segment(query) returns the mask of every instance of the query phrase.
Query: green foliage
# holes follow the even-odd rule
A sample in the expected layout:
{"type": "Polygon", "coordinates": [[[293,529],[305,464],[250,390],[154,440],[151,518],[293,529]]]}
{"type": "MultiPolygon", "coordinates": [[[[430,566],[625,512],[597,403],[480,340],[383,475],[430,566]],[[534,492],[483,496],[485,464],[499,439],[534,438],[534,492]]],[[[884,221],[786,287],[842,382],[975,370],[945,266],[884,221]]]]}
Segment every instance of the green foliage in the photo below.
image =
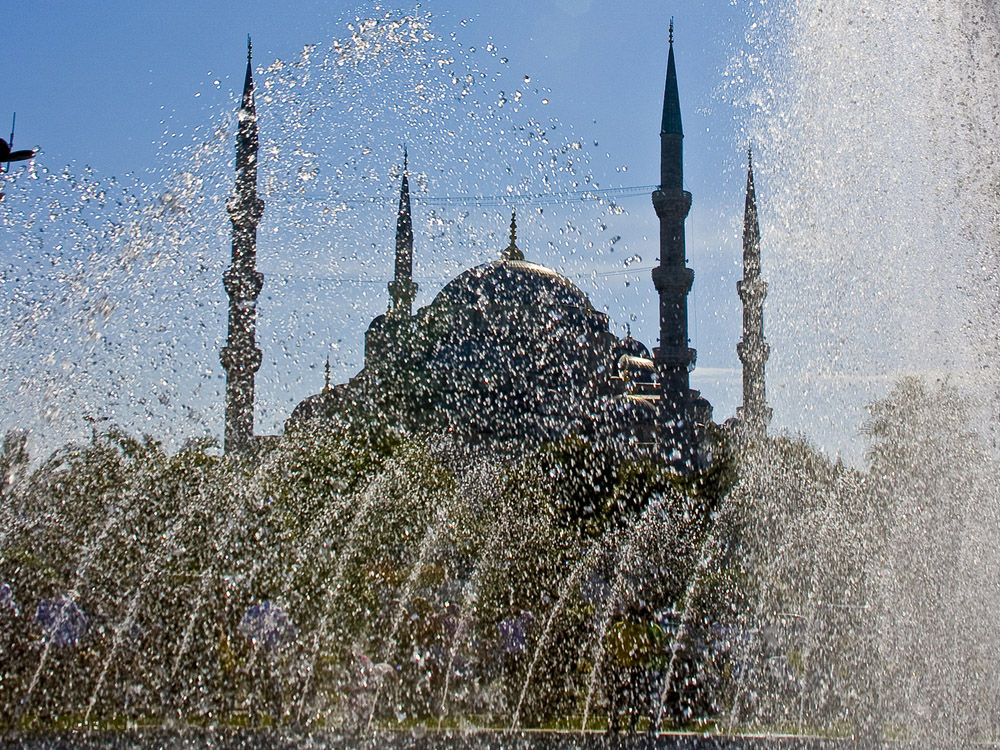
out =
{"type": "Polygon", "coordinates": [[[715,459],[707,468],[690,476],[678,475],[664,462],[651,457],[622,458],[613,447],[573,436],[543,447],[536,455],[524,462],[531,479],[548,493],[549,510],[559,528],[587,537],[596,538],[613,528],[632,522],[644,512],[653,498],[668,497],[667,504],[688,517],[684,520],[700,523],[707,521],[735,481],[735,462],[727,440],[719,431],[713,430],[711,437],[715,459]]]}
{"type": "Polygon", "coordinates": [[[652,465],[622,461],[611,448],[592,443],[580,437],[571,436],[558,443],[545,446],[528,465],[532,481],[540,479],[548,494],[548,511],[553,515],[557,527],[584,536],[599,537],[611,526],[620,524],[642,512],[660,482],[660,470],[652,465]]]}
{"type": "Polygon", "coordinates": [[[539,726],[579,714],[590,690],[601,619],[607,611],[590,589],[627,579],[651,608],[671,606],[684,590],[718,497],[726,487],[721,468],[683,479],[655,461],[620,457],[605,447],[574,438],[529,453],[503,469],[495,457],[357,422],[338,433],[288,435],[249,461],[230,460],[208,442],[191,441],[172,456],[150,438],[137,439],[113,429],[86,443],[62,447],[27,474],[15,437],[6,444],[8,517],[22,519],[0,552],[0,581],[10,583],[19,608],[0,629],[0,722],[11,726],[26,709],[43,725],[72,713],[100,726],[129,718],[241,724],[251,720],[363,727],[371,715],[380,723],[431,721],[465,713],[539,726]],[[46,633],[34,617],[39,600],[69,598],[85,613],[88,626],[76,646],[46,646],[46,633]],[[242,624],[249,608],[266,599],[286,613],[295,637],[273,649],[251,642],[242,624]]]}

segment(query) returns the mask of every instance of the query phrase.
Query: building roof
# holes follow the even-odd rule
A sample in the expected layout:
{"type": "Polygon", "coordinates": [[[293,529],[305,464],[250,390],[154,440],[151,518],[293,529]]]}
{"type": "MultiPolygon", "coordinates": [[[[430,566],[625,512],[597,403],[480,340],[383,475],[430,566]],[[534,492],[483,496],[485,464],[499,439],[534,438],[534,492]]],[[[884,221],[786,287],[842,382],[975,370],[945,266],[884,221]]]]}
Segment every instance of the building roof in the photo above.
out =
{"type": "Polygon", "coordinates": [[[446,305],[469,305],[482,307],[491,303],[513,303],[529,308],[536,308],[540,306],[563,305],[589,312],[594,310],[587,296],[571,281],[554,270],[541,265],[521,260],[500,259],[465,271],[446,285],[432,302],[431,307],[446,305]]]}

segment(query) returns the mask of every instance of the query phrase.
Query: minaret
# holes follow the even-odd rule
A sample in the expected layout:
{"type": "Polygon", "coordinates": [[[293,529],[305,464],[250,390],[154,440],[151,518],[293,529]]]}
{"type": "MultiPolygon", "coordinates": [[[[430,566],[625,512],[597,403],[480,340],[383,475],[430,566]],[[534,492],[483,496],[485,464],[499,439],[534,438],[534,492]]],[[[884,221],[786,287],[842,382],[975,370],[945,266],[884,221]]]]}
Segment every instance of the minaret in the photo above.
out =
{"type": "Polygon", "coordinates": [[[408,158],[404,150],[404,163],[397,220],[394,280],[388,284],[393,312],[412,316],[412,306],[417,290],[417,284],[412,281],[413,237],[412,217],[408,183],[408,158]]]}
{"type": "Polygon", "coordinates": [[[760,276],[760,235],[753,174],[752,151],[748,149],[748,165],[743,242],[743,256],[744,278],[736,284],[743,306],[743,336],[736,348],[743,367],[743,406],[737,410],[742,435],[751,442],[764,439],[772,413],[766,402],[765,385],[765,364],[769,356],[769,346],[764,339],[763,307],[768,285],[760,276]]]}
{"type": "Polygon", "coordinates": [[[661,142],[660,185],[651,198],[660,223],[659,264],[651,273],[659,299],[660,342],[653,355],[659,378],[664,419],[677,425],[673,440],[682,443],[693,440],[693,397],[689,385],[689,373],[694,367],[697,352],[689,347],[687,297],[693,283],[694,273],[686,264],[685,239],[685,220],[691,207],[692,195],[683,189],[683,133],[673,47],[673,23],[671,19],[667,70],[660,137],[661,142]]]}
{"type": "Polygon", "coordinates": [[[260,367],[262,354],[255,341],[256,303],[263,284],[263,277],[256,269],[256,230],[265,204],[257,196],[257,158],[258,144],[257,121],[254,102],[251,58],[252,48],[248,37],[247,65],[238,126],[235,194],[227,202],[227,209],[233,226],[232,263],[222,278],[230,300],[227,345],[220,351],[220,358],[227,375],[224,449],[226,453],[235,455],[247,453],[254,447],[254,408],[255,374],[260,367]]]}

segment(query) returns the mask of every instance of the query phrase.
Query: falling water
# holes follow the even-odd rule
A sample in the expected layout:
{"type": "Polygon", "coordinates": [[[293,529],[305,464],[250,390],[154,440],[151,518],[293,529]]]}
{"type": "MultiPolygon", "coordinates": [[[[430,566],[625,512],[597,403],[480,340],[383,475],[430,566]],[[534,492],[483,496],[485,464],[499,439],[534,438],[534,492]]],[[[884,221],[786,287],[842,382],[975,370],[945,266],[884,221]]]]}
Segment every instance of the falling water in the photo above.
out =
{"type": "MultiPolygon", "coordinates": [[[[998,482],[988,457],[994,451],[997,416],[997,268],[1000,261],[1000,119],[998,109],[1000,15],[994,2],[826,3],[799,0],[774,6],[761,3],[752,8],[747,47],[754,52],[734,62],[734,94],[744,107],[765,178],[763,261],[771,284],[767,313],[773,356],[768,365],[777,420],[783,410],[813,412],[811,439],[835,427],[867,431],[870,469],[836,468],[825,476],[801,472],[807,484],[794,488],[792,474],[809,464],[750,466],[744,484],[769,523],[757,525],[762,560],[776,560],[778,568],[762,590],[770,613],[799,612],[807,626],[784,642],[803,686],[804,723],[812,727],[837,712],[864,734],[902,726],[909,732],[953,743],[996,735],[986,720],[995,696],[979,679],[996,662],[981,602],[994,600],[990,581],[1000,559],[981,531],[994,525],[998,482]],[[858,674],[847,681],[821,671],[831,639],[848,646],[841,668],[858,674]]],[[[777,717],[784,690],[769,697],[764,690],[762,712],[777,717]]],[[[751,624],[767,628],[770,615],[751,624]]]]}
{"type": "Polygon", "coordinates": [[[508,731],[515,731],[518,727],[522,708],[526,694],[531,684],[540,657],[547,644],[555,620],[562,611],[568,598],[579,586],[581,576],[592,569],[595,564],[604,539],[593,543],[576,565],[564,582],[557,598],[546,618],[544,626],[536,644],[532,658],[529,664],[508,731]]]}
{"type": "Polygon", "coordinates": [[[324,637],[328,636],[327,628],[331,616],[331,608],[342,588],[342,581],[346,567],[355,551],[354,541],[364,528],[365,524],[376,505],[376,498],[386,489],[387,477],[380,474],[375,480],[368,484],[361,496],[360,501],[344,539],[344,546],[339,552],[334,576],[325,592],[324,608],[311,648],[311,663],[306,673],[309,677],[303,688],[298,708],[297,718],[301,720],[307,698],[311,679],[324,637]]]}
{"type": "MultiPolygon", "coordinates": [[[[428,558],[438,541],[439,536],[447,522],[447,514],[442,513],[439,517],[434,519],[424,533],[413,569],[403,586],[396,613],[393,618],[384,653],[387,659],[397,645],[396,640],[400,625],[407,605],[411,597],[428,558]]],[[[379,673],[376,677],[376,684],[371,709],[367,721],[366,730],[370,730],[373,722],[384,682],[384,674],[379,673]]]]}
{"type": "MultiPolygon", "coordinates": [[[[219,280],[230,230],[223,205],[232,185],[233,109],[228,107],[143,183],[33,165],[10,180],[0,214],[5,236],[0,385],[7,428],[28,427],[36,456],[91,431],[90,440],[27,467],[3,487],[2,573],[23,610],[0,599],[11,658],[2,696],[4,723],[80,713],[84,723],[110,727],[121,717],[235,726],[265,711],[257,675],[267,673],[284,707],[268,720],[332,730],[351,709],[355,643],[385,658],[366,723],[376,729],[450,720],[519,729],[561,719],[583,728],[608,704],[601,682],[605,636],[646,545],[677,546],[681,528],[696,528],[688,508],[664,521],[665,494],[595,530],[558,516],[559,479],[537,454],[499,457],[408,435],[291,437],[259,466],[238,466],[198,439],[221,433],[219,350],[224,324],[219,280]],[[93,624],[84,650],[40,640],[34,604],[68,590],[93,624]],[[298,636],[267,655],[235,626],[253,603],[273,597],[285,604],[298,636]],[[164,442],[140,448],[150,461],[138,462],[95,425],[111,416],[164,442]],[[606,553],[619,556],[604,602],[588,601],[580,585],[606,553]],[[84,502],[70,491],[86,470],[119,483],[84,502]],[[147,641],[139,677],[129,684],[125,639],[147,641]],[[427,610],[413,626],[403,615],[418,593],[427,610]],[[504,643],[502,626],[521,616],[517,643],[504,643]],[[60,695],[42,701],[45,685],[59,680],[60,695]],[[546,657],[564,670],[546,675],[546,657]],[[441,579],[421,585],[432,567],[441,579]]],[[[760,2],[747,5],[748,34],[719,93],[739,108],[758,156],[772,400],[777,423],[809,425],[806,437],[827,445],[830,433],[864,432],[870,452],[839,462],[786,435],[737,453],[735,486],[696,543],[701,564],[675,589],[684,607],[667,653],[667,680],[704,621],[719,627],[704,637],[703,661],[726,663],[720,678],[697,664],[688,680],[716,699],[687,706],[704,729],[816,732],[873,739],[896,733],[944,745],[996,740],[998,632],[998,478],[995,468],[1000,356],[1000,88],[1000,10],[986,0],[760,2]]],[[[268,342],[258,413],[266,431],[278,432],[292,405],[322,386],[313,369],[329,355],[338,381],[355,374],[366,323],[382,310],[402,146],[407,145],[415,200],[427,202],[417,227],[427,296],[462,269],[494,257],[504,243],[508,209],[517,206],[526,255],[570,274],[607,263],[621,207],[607,204],[531,205],[533,197],[597,188],[588,153],[569,128],[542,115],[543,93],[526,77],[514,84],[496,48],[470,52],[436,36],[430,17],[417,13],[360,19],[343,36],[258,67],[263,215],[258,245],[269,297],[261,303],[261,339],[268,342]],[[433,204],[443,194],[479,196],[470,205],[433,204]]]]}
{"type": "MultiPolygon", "coordinates": [[[[442,726],[446,713],[454,668],[459,651],[464,645],[472,623],[482,581],[482,577],[497,565],[497,556],[503,552],[497,527],[506,521],[501,515],[495,519],[495,526],[487,531],[487,545],[468,580],[463,586],[460,600],[461,614],[449,647],[439,708],[438,729],[442,726]]],[[[474,464],[462,477],[456,497],[458,502],[464,502],[471,506],[489,497],[496,502],[497,486],[501,480],[496,466],[491,463],[484,462],[474,464]]]]}

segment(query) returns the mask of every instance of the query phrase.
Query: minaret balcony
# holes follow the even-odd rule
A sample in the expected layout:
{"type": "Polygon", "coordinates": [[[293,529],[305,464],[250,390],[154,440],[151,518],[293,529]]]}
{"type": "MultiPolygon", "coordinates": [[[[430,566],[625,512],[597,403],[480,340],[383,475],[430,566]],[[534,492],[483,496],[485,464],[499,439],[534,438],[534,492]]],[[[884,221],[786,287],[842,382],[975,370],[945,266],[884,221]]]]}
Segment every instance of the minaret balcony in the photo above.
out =
{"type": "Polygon", "coordinates": [[[693,284],[694,276],[694,270],[687,267],[666,267],[661,265],[652,269],[652,277],[654,286],[658,293],[679,296],[684,296],[688,294],[693,284]]]}
{"type": "Polygon", "coordinates": [[[697,356],[696,350],[689,347],[661,347],[654,349],[654,361],[657,366],[657,369],[664,368],[672,369],[677,368],[686,368],[688,372],[693,371],[695,367],[697,356]]]}
{"type": "Polygon", "coordinates": [[[753,365],[762,365],[769,359],[770,347],[767,342],[749,342],[742,339],[737,345],[737,353],[739,358],[744,366],[753,365]]]}
{"type": "Polygon", "coordinates": [[[255,346],[225,346],[220,352],[220,360],[224,370],[228,373],[243,373],[252,374],[259,370],[262,360],[262,351],[255,346]]]}
{"type": "Polygon", "coordinates": [[[255,270],[246,268],[229,267],[223,274],[224,285],[230,299],[248,299],[255,300],[259,295],[264,282],[264,276],[255,270]]]}
{"type": "Polygon", "coordinates": [[[658,189],[652,193],[652,203],[659,219],[672,218],[684,219],[688,216],[692,202],[692,196],[690,192],[682,190],[666,190],[658,189]]]}
{"type": "Polygon", "coordinates": [[[762,302],[766,296],[768,287],[768,283],[759,277],[749,280],[745,279],[737,282],[737,290],[741,300],[744,305],[755,305],[762,302]]]}
{"type": "Polygon", "coordinates": [[[245,224],[249,224],[256,227],[258,225],[264,209],[264,201],[256,197],[252,197],[242,195],[232,197],[227,200],[226,206],[232,222],[236,226],[241,226],[245,224]]]}

